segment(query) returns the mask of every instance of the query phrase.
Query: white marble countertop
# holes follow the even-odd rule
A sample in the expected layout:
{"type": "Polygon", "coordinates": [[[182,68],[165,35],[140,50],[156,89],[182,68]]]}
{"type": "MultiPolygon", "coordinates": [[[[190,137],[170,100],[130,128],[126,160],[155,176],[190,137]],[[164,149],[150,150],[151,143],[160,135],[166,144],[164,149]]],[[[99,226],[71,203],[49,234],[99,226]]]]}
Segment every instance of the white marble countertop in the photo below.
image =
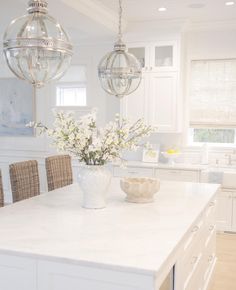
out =
{"type": "Polygon", "coordinates": [[[96,265],[123,270],[142,273],[157,273],[179,245],[187,232],[215,195],[218,186],[211,184],[198,184],[174,182],[162,182],[160,192],[156,195],[155,202],[150,204],[134,204],[124,202],[124,196],[118,185],[119,179],[114,178],[110,190],[110,198],[107,208],[100,210],[88,210],[81,208],[81,192],[76,184],[24,201],[0,209],[0,253],[16,255],[63,262],[77,263],[83,265],[96,265]]]}
{"type": "Polygon", "coordinates": [[[176,163],[173,165],[171,165],[167,163],[151,163],[139,161],[129,161],[125,164],[129,167],[138,167],[163,169],[184,170],[195,170],[200,171],[205,170],[210,166],[206,165],[197,164],[185,163],[176,163]]]}

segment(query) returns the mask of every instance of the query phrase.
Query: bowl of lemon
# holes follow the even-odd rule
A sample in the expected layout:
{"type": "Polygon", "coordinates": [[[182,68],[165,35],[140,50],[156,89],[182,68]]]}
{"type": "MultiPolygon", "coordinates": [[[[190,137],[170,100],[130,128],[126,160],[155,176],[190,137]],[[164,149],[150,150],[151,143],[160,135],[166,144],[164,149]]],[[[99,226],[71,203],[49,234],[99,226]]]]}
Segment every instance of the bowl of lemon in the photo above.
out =
{"type": "Polygon", "coordinates": [[[169,149],[163,152],[160,153],[168,160],[168,164],[173,165],[175,165],[176,161],[176,159],[180,157],[181,154],[178,149],[169,149]]]}

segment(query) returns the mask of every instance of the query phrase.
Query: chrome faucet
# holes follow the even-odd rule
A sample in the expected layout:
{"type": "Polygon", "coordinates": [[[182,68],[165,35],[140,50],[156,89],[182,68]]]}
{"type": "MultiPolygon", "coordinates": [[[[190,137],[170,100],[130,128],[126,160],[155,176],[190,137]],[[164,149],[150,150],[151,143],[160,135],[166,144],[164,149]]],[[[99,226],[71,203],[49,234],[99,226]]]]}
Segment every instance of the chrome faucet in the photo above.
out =
{"type": "Polygon", "coordinates": [[[225,157],[229,158],[228,159],[227,165],[231,166],[233,162],[235,159],[232,157],[236,155],[236,149],[233,149],[232,153],[225,154],[225,157]]]}

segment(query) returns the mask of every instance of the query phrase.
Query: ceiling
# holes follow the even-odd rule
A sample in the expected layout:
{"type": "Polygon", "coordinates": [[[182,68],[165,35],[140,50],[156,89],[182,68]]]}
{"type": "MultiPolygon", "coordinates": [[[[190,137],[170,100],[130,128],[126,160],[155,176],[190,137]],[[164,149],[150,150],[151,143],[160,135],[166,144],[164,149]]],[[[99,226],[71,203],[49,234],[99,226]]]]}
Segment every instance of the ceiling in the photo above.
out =
{"type": "MultiPolygon", "coordinates": [[[[236,20],[236,1],[234,6],[226,6],[224,0],[123,0],[124,13],[124,17],[129,21],[140,21],[161,20],[165,20],[184,19],[188,20],[192,22],[204,22],[227,21],[236,20]],[[163,12],[159,12],[157,8],[166,7],[167,11],[163,12]],[[191,8],[190,5],[197,7],[202,7],[200,8],[191,8]]],[[[117,10],[118,8],[118,0],[95,0],[97,1],[110,9],[117,10]]]]}
{"type": "MultiPolygon", "coordinates": [[[[113,39],[117,29],[117,23],[118,17],[117,13],[118,7],[118,0],[48,0],[49,4],[49,11],[52,16],[56,17],[63,26],[68,31],[73,43],[80,43],[86,40],[96,42],[97,39],[113,39]]],[[[192,22],[204,22],[229,21],[236,20],[236,4],[233,6],[225,6],[225,0],[123,0],[124,12],[124,17],[127,23],[132,22],[157,20],[188,20],[192,22]],[[204,7],[195,9],[188,7],[192,4],[203,4],[204,7]],[[168,11],[162,12],[158,12],[158,7],[166,7],[168,11]]],[[[7,26],[11,20],[26,13],[27,4],[28,0],[1,0],[0,21],[0,35],[1,39],[7,26]]]]}
{"type": "MultiPolygon", "coordinates": [[[[93,40],[105,38],[106,39],[110,37],[114,36],[114,31],[109,30],[109,29],[91,17],[87,17],[86,15],[66,4],[69,0],[48,0],[49,14],[56,18],[59,22],[66,30],[68,32],[73,43],[78,43],[84,40],[93,40]]],[[[7,27],[12,20],[23,15],[27,14],[27,6],[28,0],[0,0],[1,5],[0,16],[0,42],[7,27]]],[[[81,1],[79,0],[74,1],[79,3],[81,1]]]]}

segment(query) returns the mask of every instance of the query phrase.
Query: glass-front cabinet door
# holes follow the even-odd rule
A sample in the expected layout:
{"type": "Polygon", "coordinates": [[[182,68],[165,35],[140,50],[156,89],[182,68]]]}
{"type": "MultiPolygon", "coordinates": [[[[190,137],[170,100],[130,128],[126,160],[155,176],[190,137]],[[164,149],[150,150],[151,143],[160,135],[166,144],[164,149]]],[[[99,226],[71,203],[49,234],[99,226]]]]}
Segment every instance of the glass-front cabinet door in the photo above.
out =
{"type": "Polygon", "coordinates": [[[173,71],[178,70],[178,45],[177,41],[163,41],[153,44],[151,47],[151,54],[150,52],[151,58],[150,63],[151,63],[150,67],[152,71],[173,71]]]}
{"type": "Polygon", "coordinates": [[[138,44],[130,44],[128,48],[128,51],[134,55],[139,61],[143,69],[143,71],[148,71],[149,67],[149,62],[150,58],[149,53],[149,47],[143,44],[142,44],[136,43],[138,44]]]}

